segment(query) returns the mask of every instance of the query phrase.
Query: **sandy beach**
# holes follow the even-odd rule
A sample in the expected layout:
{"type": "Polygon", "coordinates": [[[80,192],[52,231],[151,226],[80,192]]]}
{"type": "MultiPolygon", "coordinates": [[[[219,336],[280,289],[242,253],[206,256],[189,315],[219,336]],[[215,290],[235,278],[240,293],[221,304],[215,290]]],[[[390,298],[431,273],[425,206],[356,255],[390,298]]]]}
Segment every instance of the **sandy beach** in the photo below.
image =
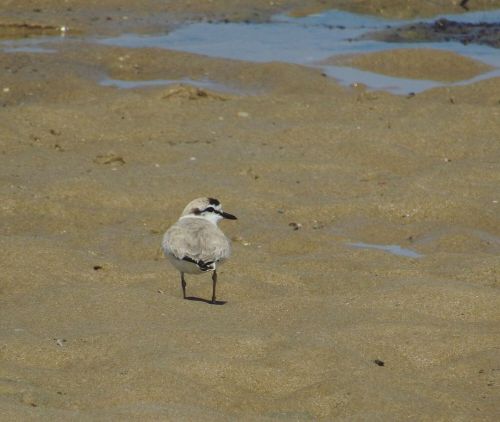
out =
{"type": "MultiPolygon", "coordinates": [[[[254,63],[151,48],[125,48],[82,41],[56,45],[52,54],[0,51],[0,420],[5,421],[236,421],[496,421],[500,411],[500,77],[462,86],[446,86],[407,96],[368,90],[361,79],[355,86],[343,86],[317,69],[279,62],[254,63]],[[219,271],[218,299],[226,302],[222,307],[182,299],[179,275],[160,253],[161,237],[189,201],[200,196],[216,197],[239,220],[221,223],[222,230],[233,240],[233,256],[219,271]],[[102,79],[129,81],[166,80],[210,80],[214,84],[203,88],[185,83],[127,89],[99,84],[102,79]]],[[[28,1],[0,1],[0,29],[4,40],[38,25],[49,34],[64,25],[81,35],[155,32],[197,19],[262,20],[284,10],[296,15],[346,6],[345,2],[312,2],[306,11],[298,1],[206,2],[119,2],[45,1],[38,12],[28,1]]],[[[403,50],[341,58],[351,66],[393,75],[452,82],[484,72],[485,65],[445,51],[403,50]]],[[[461,11],[453,2],[435,1],[431,6],[398,1],[350,2],[351,11],[403,17],[461,11]]],[[[211,279],[207,276],[187,277],[189,295],[210,299],[211,279]]],[[[468,3],[481,9],[495,6],[487,0],[468,3]]]]}

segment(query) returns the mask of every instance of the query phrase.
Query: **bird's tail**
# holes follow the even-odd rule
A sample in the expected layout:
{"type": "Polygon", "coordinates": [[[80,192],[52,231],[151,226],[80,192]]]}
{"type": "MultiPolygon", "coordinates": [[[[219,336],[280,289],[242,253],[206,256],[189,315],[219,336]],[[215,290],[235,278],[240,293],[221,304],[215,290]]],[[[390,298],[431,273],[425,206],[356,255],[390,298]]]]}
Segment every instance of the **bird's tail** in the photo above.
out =
{"type": "Polygon", "coordinates": [[[195,260],[187,256],[186,256],[182,259],[184,260],[196,264],[200,270],[204,272],[215,271],[216,269],[216,262],[214,261],[205,262],[202,260],[195,260]]]}

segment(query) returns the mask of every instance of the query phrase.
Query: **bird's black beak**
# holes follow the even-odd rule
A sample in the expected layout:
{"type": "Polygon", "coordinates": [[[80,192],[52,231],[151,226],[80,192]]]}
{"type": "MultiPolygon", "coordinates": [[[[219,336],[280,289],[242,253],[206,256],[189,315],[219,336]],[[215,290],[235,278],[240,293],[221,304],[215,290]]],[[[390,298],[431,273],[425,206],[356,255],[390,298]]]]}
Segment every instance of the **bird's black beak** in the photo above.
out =
{"type": "Polygon", "coordinates": [[[221,215],[221,216],[226,219],[235,220],[237,219],[237,217],[231,214],[224,212],[223,212],[219,214],[221,215]]]}

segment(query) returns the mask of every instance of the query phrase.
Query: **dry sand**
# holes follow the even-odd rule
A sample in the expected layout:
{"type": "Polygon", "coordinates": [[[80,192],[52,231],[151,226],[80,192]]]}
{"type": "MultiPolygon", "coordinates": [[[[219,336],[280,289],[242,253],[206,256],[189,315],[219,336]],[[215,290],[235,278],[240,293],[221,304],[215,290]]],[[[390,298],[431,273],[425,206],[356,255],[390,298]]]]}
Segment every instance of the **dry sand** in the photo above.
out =
{"type": "MultiPolygon", "coordinates": [[[[256,64],[215,59],[164,50],[132,50],[84,44],[59,48],[55,54],[0,53],[0,268],[0,420],[211,421],[238,420],[495,421],[499,416],[500,334],[500,79],[462,87],[434,89],[410,98],[356,88],[343,88],[314,70],[280,63],[256,64]],[[162,234],[190,199],[206,195],[216,197],[240,220],[222,223],[222,228],[234,241],[234,257],[220,270],[218,298],[228,302],[222,306],[182,300],[179,276],[158,253],[162,234]],[[231,93],[177,86],[124,90],[97,84],[104,75],[124,79],[208,78],[231,88],[231,93]],[[348,245],[357,242],[403,246],[424,255],[417,259],[348,245]],[[299,231],[289,223],[301,223],[299,231]]],[[[188,278],[188,294],[209,299],[212,285],[209,277],[188,278]]]]}

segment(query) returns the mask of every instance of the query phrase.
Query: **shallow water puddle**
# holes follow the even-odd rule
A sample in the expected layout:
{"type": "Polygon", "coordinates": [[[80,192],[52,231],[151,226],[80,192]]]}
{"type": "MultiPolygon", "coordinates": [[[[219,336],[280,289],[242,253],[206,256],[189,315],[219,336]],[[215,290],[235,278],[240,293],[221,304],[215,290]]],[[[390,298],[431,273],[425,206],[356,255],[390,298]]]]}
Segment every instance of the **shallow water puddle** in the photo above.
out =
{"type": "Polygon", "coordinates": [[[4,51],[8,53],[15,53],[19,52],[30,53],[54,53],[58,50],[46,48],[33,46],[14,46],[12,47],[5,47],[4,51]]]}
{"type": "Polygon", "coordinates": [[[4,40],[0,41],[0,51],[3,51],[7,53],[16,53],[20,52],[29,53],[55,53],[57,50],[40,45],[44,43],[49,43],[63,39],[61,36],[40,36],[38,37],[32,37],[16,39],[12,39],[4,40]]]}
{"type": "MultiPolygon", "coordinates": [[[[406,25],[414,21],[391,21],[369,16],[363,16],[341,11],[331,11],[298,19],[282,15],[275,16],[270,23],[194,23],[167,34],[145,36],[133,34],[126,34],[118,37],[95,40],[103,44],[134,48],[143,48],[150,47],[170,49],[223,58],[259,62],[279,61],[316,67],[345,85],[362,82],[371,89],[380,89],[399,94],[407,94],[411,92],[420,92],[434,87],[467,84],[494,77],[500,76],[500,55],[497,49],[483,45],[473,44],[464,45],[457,42],[441,42],[391,43],[359,38],[369,33],[390,27],[406,25]],[[453,83],[399,78],[356,69],[350,67],[327,64],[321,62],[334,56],[376,52],[403,48],[407,49],[426,48],[447,50],[490,65],[495,69],[472,78],[453,83]]],[[[500,10],[451,16],[445,17],[462,22],[493,22],[500,21],[500,10]]],[[[431,22],[438,18],[426,21],[431,22]]]]}
{"type": "Polygon", "coordinates": [[[244,94],[241,90],[233,89],[226,85],[208,80],[195,80],[186,78],[175,80],[162,79],[152,80],[124,80],[118,79],[106,78],[99,81],[99,84],[103,86],[109,86],[116,87],[120,89],[130,89],[161,86],[178,85],[188,85],[196,88],[205,89],[233,94],[244,94]]]}
{"type": "Polygon", "coordinates": [[[402,247],[398,245],[390,245],[372,244],[361,242],[356,242],[354,243],[348,243],[347,245],[355,248],[366,249],[375,249],[380,250],[391,253],[395,255],[407,257],[412,258],[419,258],[425,256],[410,249],[402,247]]]}

